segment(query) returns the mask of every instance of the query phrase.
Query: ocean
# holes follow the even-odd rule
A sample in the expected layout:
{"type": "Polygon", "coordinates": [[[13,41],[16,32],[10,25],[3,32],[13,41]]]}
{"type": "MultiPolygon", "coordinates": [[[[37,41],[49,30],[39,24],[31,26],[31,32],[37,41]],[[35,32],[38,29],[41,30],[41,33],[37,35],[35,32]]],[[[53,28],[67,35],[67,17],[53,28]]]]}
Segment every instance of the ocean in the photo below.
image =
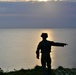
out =
{"type": "Polygon", "coordinates": [[[59,66],[63,66],[65,68],[76,68],[76,49],[75,51],[76,47],[76,29],[0,29],[0,68],[1,68],[5,71],[13,71],[14,69],[18,70],[22,68],[26,69],[30,69],[35,67],[36,65],[40,65],[41,67],[41,63],[40,59],[38,59],[40,60],[36,59],[36,50],[38,43],[43,39],[40,37],[43,32],[48,33],[48,40],[52,41],[57,42],[67,43],[68,45],[64,47],[59,47],[53,46],[52,49],[51,53],[49,54],[51,54],[52,62],[51,64],[53,69],[57,68],[59,66]]]}

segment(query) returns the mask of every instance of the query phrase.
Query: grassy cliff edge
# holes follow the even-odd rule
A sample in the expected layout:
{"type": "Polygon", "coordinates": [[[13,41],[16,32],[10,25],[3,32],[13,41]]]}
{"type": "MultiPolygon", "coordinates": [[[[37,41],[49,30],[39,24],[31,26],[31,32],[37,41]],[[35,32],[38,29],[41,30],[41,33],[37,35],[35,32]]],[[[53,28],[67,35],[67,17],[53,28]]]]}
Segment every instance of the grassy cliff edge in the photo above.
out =
{"type": "MultiPolygon", "coordinates": [[[[13,71],[7,72],[0,71],[0,75],[42,75],[42,67],[40,66],[34,66],[36,67],[32,69],[29,69],[25,70],[27,69],[22,69],[13,71]]],[[[53,75],[76,75],[76,68],[68,69],[70,68],[64,68],[61,66],[60,65],[57,69],[53,69],[51,70],[52,74],[53,75]]]]}

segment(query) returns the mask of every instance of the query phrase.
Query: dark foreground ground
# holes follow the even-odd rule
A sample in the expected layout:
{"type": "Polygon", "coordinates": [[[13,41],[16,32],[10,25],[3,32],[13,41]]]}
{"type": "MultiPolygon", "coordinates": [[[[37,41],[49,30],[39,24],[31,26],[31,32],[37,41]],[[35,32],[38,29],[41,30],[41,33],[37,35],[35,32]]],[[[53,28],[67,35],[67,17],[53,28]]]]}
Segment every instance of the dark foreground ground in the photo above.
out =
{"type": "MultiPolygon", "coordinates": [[[[42,68],[39,66],[35,66],[35,68],[31,69],[29,69],[25,70],[27,69],[16,70],[9,72],[0,72],[0,75],[42,75],[42,68]]],[[[76,75],[76,68],[68,69],[70,68],[64,68],[61,66],[60,66],[56,69],[52,69],[52,75],[76,75]]]]}

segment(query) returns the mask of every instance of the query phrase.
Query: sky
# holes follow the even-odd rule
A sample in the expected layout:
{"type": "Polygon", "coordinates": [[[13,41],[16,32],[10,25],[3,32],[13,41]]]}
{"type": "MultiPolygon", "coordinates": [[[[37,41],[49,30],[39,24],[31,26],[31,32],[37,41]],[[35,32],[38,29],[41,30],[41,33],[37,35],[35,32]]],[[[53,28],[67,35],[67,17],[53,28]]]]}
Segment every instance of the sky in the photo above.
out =
{"type": "Polygon", "coordinates": [[[76,2],[73,2],[74,1],[70,2],[69,1],[69,0],[67,1],[59,1],[51,2],[53,1],[49,2],[45,1],[46,2],[0,2],[0,28],[76,28],[76,2]]]}

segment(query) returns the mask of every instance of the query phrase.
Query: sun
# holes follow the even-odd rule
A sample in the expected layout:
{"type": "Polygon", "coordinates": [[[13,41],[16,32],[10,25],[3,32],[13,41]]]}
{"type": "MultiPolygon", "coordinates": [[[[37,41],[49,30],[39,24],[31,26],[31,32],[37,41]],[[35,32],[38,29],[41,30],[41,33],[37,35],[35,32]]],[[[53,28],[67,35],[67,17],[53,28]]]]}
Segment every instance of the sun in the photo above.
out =
{"type": "Polygon", "coordinates": [[[39,2],[43,2],[41,1],[47,2],[49,0],[38,0],[39,2]]]}

